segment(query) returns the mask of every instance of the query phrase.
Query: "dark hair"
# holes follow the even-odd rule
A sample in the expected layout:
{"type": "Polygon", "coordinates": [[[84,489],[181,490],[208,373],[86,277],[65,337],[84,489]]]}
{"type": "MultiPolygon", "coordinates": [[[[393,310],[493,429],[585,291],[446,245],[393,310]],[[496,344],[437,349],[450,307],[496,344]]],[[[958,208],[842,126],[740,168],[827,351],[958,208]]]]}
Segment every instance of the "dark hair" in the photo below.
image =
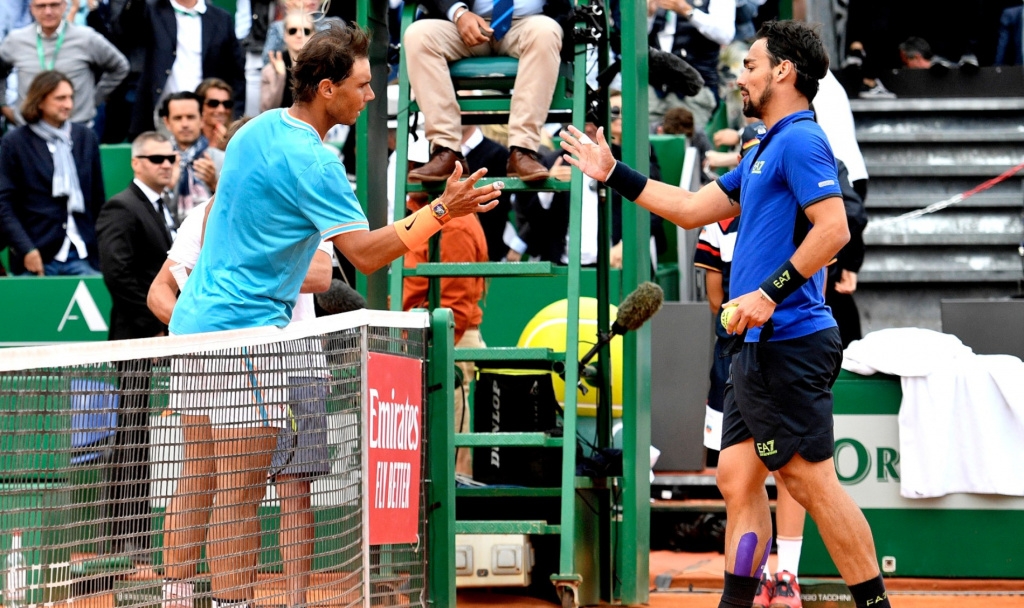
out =
{"type": "Polygon", "coordinates": [[[212,77],[203,80],[198,86],[195,91],[195,93],[204,103],[209,89],[218,89],[226,91],[230,97],[234,96],[233,88],[225,81],[221,79],[212,77]]]}
{"type": "Polygon", "coordinates": [[[933,52],[928,42],[921,38],[917,37],[911,37],[899,45],[899,49],[906,57],[910,58],[915,56],[919,56],[929,60],[933,57],[933,52]]]}
{"type": "Polygon", "coordinates": [[[314,34],[301,49],[291,69],[291,78],[294,99],[300,103],[309,103],[316,97],[319,84],[324,79],[337,83],[349,77],[353,66],[357,59],[368,58],[369,37],[366,31],[356,26],[344,26],[333,24],[329,28],[314,34]]]}
{"type": "Polygon", "coordinates": [[[782,21],[770,21],[763,23],[756,35],[757,39],[765,39],[767,52],[773,68],[787,60],[793,63],[796,73],[796,89],[811,102],[817,94],[819,82],[826,74],[829,64],[829,58],[816,27],[802,22],[787,20],[782,21]]]}
{"type": "Polygon", "coordinates": [[[675,107],[667,110],[663,118],[662,131],[666,134],[680,134],[689,137],[693,137],[694,133],[694,118],[692,112],[688,109],[684,107],[675,107]]]}
{"type": "Polygon", "coordinates": [[[251,120],[254,116],[244,116],[236,120],[229,124],[226,130],[223,144],[226,149],[229,142],[245,124],[251,120]]]}
{"type": "Polygon", "coordinates": [[[66,82],[74,89],[74,85],[64,73],[54,70],[40,72],[32,79],[21,107],[22,116],[27,123],[35,123],[42,119],[42,113],[39,107],[47,97],[56,90],[60,83],[66,82]]]}
{"type": "Polygon", "coordinates": [[[169,115],[169,107],[171,102],[181,100],[192,100],[196,102],[199,110],[202,111],[202,98],[198,95],[190,91],[182,91],[166,96],[161,103],[158,115],[162,118],[167,118],[169,115]]]}

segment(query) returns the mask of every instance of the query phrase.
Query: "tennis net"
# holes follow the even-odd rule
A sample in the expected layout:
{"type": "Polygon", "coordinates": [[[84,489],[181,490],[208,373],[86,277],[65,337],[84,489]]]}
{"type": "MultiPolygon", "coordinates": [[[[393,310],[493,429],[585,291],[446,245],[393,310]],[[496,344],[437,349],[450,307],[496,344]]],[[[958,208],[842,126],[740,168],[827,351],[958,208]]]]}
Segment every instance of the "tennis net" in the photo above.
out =
{"type": "Polygon", "coordinates": [[[65,603],[94,606],[184,608],[216,606],[420,606],[426,603],[426,523],[423,494],[426,456],[424,404],[428,314],[358,311],[294,324],[285,329],[269,328],[103,343],[82,343],[0,351],[0,564],[5,607],[65,603]]]}

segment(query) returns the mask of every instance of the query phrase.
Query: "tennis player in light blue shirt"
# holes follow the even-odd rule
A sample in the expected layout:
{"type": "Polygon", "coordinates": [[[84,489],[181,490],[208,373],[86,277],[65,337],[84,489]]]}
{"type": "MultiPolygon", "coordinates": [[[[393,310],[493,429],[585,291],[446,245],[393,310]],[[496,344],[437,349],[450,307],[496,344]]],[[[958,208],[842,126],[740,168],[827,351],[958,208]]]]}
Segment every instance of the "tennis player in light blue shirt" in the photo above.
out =
{"type": "Polygon", "coordinates": [[[353,124],[374,94],[370,87],[370,65],[367,56],[368,40],[361,30],[336,26],[312,36],[292,67],[295,103],[291,108],[267,112],[242,127],[228,145],[217,194],[206,225],[205,246],[174,310],[169,327],[171,334],[184,334],[254,327],[287,325],[305,275],[319,242],[328,239],[359,271],[368,274],[393,261],[438,231],[452,217],[488,211],[495,205],[503,185],[499,182],[475,188],[476,181],[486,173],[483,169],[462,180],[458,169],[448,181],[445,192],[429,206],[402,221],[372,231],[349,185],[343,165],[322,144],[326,132],[336,124],[353,124]]]}
{"type": "Polygon", "coordinates": [[[180,334],[258,326],[285,326],[290,322],[292,308],[318,243],[347,231],[367,231],[369,226],[338,158],[324,147],[319,135],[311,125],[291,116],[286,109],[268,111],[248,123],[231,139],[221,176],[221,186],[209,217],[204,239],[212,246],[204,247],[194,271],[184,288],[171,321],[171,332],[180,334]],[[245,302],[245,315],[240,315],[236,305],[245,302]]]}

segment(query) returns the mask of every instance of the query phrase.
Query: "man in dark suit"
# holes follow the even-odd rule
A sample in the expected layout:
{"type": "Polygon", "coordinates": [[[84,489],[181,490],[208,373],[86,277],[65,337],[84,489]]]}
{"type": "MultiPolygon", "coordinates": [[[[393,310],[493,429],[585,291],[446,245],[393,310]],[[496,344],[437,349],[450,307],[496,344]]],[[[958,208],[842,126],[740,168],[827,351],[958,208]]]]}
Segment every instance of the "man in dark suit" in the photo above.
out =
{"type": "MultiPolygon", "coordinates": [[[[150,131],[137,136],[132,145],[132,165],[134,180],[127,188],[110,199],[101,210],[96,227],[104,280],[112,299],[109,339],[115,340],[152,337],[166,334],[166,326],[153,315],[146,303],[150,285],[160,269],[173,241],[174,223],[164,203],[164,192],[172,183],[176,155],[169,140],[159,133],[150,131]]],[[[108,473],[112,496],[112,552],[130,554],[148,549],[149,519],[148,444],[150,362],[141,360],[117,363],[121,391],[112,467],[108,473]]]]}
{"type": "Polygon", "coordinates": [[[10,244],[10,263],[12,274],[59,275],[81,275],[98,274],[99,257],[96,251],[95,218],[105,198],[97,139],[92,130],[69,121],[73,106],[73,86],[66,75],[52,70],[39,73],[30,85],[21,109],[27,124],[7,133],[0,147],[0,225],[10,244]]]}
{"type": "Polygon", "coordinates": [[[141,47],[145,50],[129,135],[133,137],[143,132],[154,129],[154,111],[158,101],[168,94],[181,91],[194,91],[204,78],[219,77],[235,90],[235,116],[239,117],[245,101],[244,54],[235,36],[233,17],[228,12],[202,0],[182,0],[173,7],[170,0],[156,0],[152,2],[132,2],[120,13],[118,29],[124,45],[141,47]]]}

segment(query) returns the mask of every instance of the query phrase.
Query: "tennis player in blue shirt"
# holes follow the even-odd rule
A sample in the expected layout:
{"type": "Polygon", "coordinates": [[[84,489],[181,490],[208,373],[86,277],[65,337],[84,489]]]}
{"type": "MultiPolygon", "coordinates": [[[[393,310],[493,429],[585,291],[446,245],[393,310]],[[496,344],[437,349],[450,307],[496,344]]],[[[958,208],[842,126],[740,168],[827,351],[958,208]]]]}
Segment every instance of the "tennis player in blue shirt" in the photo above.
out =
{"type": "Polygon", "coordinates": [[[764,23],[745,60],[738,84],[743,95],[744,115],[762,119],[769,130],[754,153],[748,154],[737,168],[694,194],[650,179],[614,159],[601,131],[596,143],[571,126],[564,137],[565,160],[645,208],[687,229],[743,214],[732,267],[731,301],[723,305],[735,307],[727,331],[744,336],[733,359],[731,382],[726,391],[718,484],[727,504],[725,584],[719,608],[750,608],[771,547],[772,529],[769,505],[764,483],[769,471],[775,471],[817,524],[826,546],[849,587],[858,608],[890,607],[866,518],[838,482],[833,461],[834,447],[831,387],[839,373],[842,353],[839,331],[823,301],[824,268],[850,238],[835,163],[827,138],[814,121],[808,108],[828,67],[828,56],[817,33],[807,24],[791,21],[764,23]]]}

